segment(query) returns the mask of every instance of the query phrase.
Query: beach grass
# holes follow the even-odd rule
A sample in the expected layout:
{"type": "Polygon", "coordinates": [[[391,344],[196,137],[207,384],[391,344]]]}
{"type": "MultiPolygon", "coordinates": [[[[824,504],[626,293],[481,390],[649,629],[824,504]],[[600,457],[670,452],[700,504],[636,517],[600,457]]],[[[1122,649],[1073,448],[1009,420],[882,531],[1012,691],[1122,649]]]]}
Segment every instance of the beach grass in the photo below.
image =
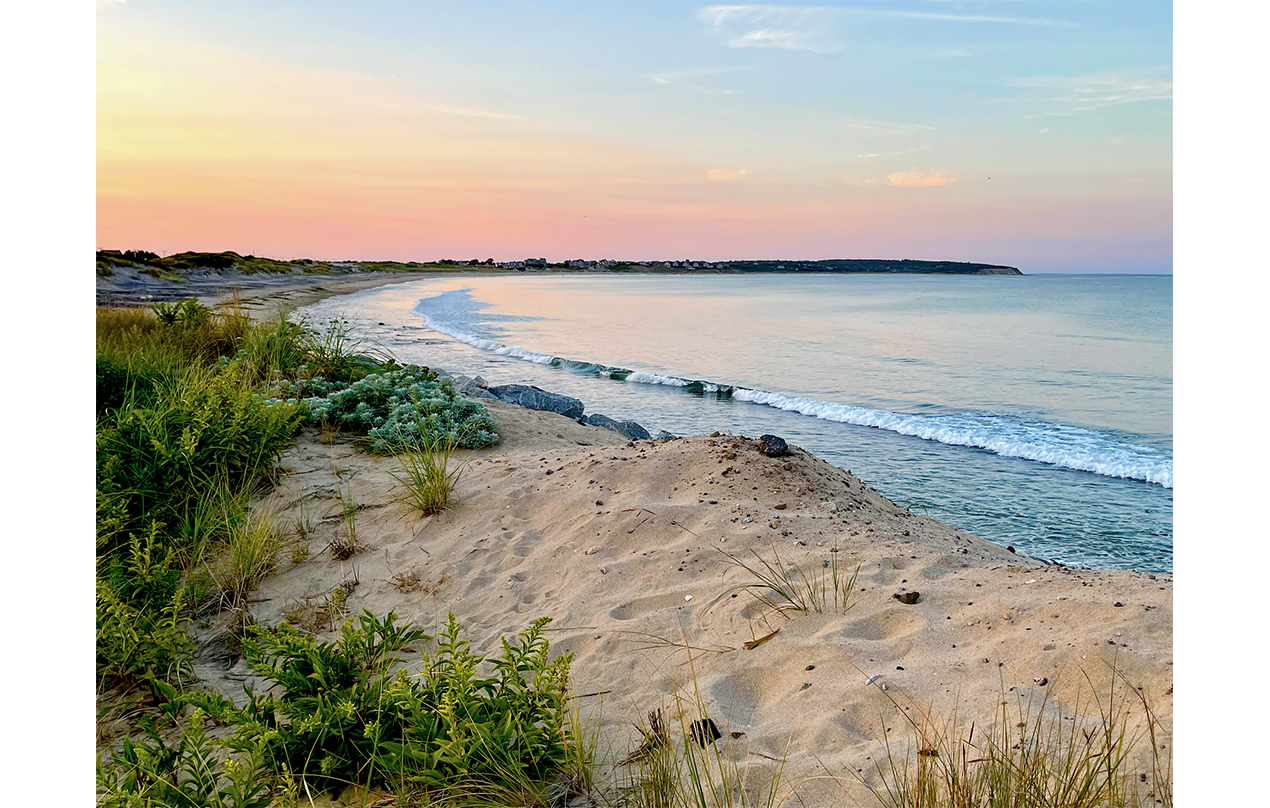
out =
{"type": "Polygon", "coordinates": [[[941,716],[928,709],[906,709],[890,691],[882,691],[910,730],[904,749],[883,733],[884,754],[874,760],[875,781],[857,777],[884,808],[1140,808],[1172,805],[1172,758],[1160,742],[1168,735],[1142,688],[1133,686],[1123,672],[1110,663],[1105,682],[1096,682],[1085,671],[1069,706],[1050,698],[1056,679],[1038,700],[1010,695],[1002,683],[998,714],[987,726],[966,720],[955,711],[941,716]]]}
{"type": "Polygon", "coordinates": [[[729,589],[716,598],[716,602],[735,593],[746,592],[762,605],[767,613],[787,616],[792,612],[846,614],[854,605],[853,596],[861,565],[851,571],[839,561],[838,547],[831,548],[829,558],[822,561],[820,566],[809,571],[781,560],[778,549],[773,544],[769,549],[769,558],[751,549],[752,560],[717,548],[733,566],[748,573],[754,580],[729,589]]]}
{"type": "Polygon", "coordinates": [[[424,437],[419,451],[409,451],[393,455],[400,468],[400,472],[389,472],[396,482],[396,494],[393,501],[404,504],[422,516],[431,516],[454,506],[453,492],[463,472],[463,464],[452,467],[451,460],[457,444],[447,436],[424,437]]]}

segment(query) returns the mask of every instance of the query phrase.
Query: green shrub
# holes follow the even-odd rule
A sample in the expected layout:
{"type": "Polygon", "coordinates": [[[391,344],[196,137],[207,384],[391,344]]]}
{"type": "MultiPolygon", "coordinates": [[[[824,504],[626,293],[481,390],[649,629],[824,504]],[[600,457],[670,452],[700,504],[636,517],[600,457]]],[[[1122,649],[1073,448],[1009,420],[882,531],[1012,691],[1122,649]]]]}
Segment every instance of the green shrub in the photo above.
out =
{"type": "Polygon", "coordinates": [[[238,711],[224,697],[203,693],[184,697],[218,719],[236,725],[230,747],[246,753],[262,746],[276,772],[290,772],[325,791],[353,783],[423,790],[462,786],[514,789],[527,782],[543,782],[566,761],[566,687],[571,654],[548,662],[548,643],[542,631],[550,618],[539,618],[513,643],[502,640],[502,657],[489,663],[471,652],[452,613],[433,653],[424,655],[423,670],[417,678],[397,669],[398,653],[433,639],[411,626],[396,626],[394,613],[381,620],[368,612],[344,624],[339,641],[321,643],[284,623],[274,633],[252,626],[243,648],[249,665],[273,684],[286,688],[281,696],[258,695],[248,687],[248,705],[238,711]]]}
{"type": "Polygon", "coordinates": [[[457,393],[449,379],[437,381],[434,373],[426,368],[408,366],[395,370],[373,374],[324,396],[303,399],[313,420],[331,422],[367,435],[371,451],[382,454],[420,449],[442,440],[460,448],[481,448],[497,442],[499,438],[497,427],[483,406],[457,393]]]}
{"type": "Polygon", "coordinates": [[[205,385],[164,397],[152,407],[121,410],[113,422],[99,425],[97,441],[99,495],[98,500],[98,527],[110,532],[98,535],[99,553],[111,551],[119,534],[146,516],[168,521],[188,514],[200,495],[221,481],[234,491],[250,485],[270,470],[271,464],[291,436],[300,417],[298,407],[279,402],[269,403],[239,383],[231,370],[223,371],[205,385]]]}

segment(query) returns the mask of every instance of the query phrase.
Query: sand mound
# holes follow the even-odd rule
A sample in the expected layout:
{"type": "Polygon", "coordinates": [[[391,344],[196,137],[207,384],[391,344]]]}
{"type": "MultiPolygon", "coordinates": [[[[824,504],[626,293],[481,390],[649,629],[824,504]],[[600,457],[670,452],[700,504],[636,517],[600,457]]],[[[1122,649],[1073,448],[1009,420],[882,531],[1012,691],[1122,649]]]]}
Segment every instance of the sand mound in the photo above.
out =
{"type": "MultiPolygon", "coordinates": [[[[640,739],[632,724],[680,689],[699,694],[736,754],[759,767],[786,756],[784,779],[810,805],[851,804],[840,785],[808,777],[871,770],[883,734],[904,732],[890,701],[990,721],[1003,690],[1012,697],[1071,701],[1085,675],[1105,684],[1111,662],[1150,694],[1167,724],[1171,718],[1172,576],[1051,567],[897,506],[849,474],[795,447],[784,457],[764,457],[756,439],[726,436],[638,442],[552,414],[486,401],[505,438],[500,446],[455,458],[466,462],[455,510],[422,520],[392,500],[394,460],[360,453],[346,439],[323,445],[314,429],[303,432],[281,460],[288,473],[261,506],[313,527],[306,560],[284,565],[255,595],[254,614],[266,626],[324,601],[339,584],[356,581],[347,604],[352,611],[392,612],[431,631],[453,610],[478,650],[495,651],[501,635],[515,634],[540,614],[552,617],[552,653],[574,652],[573,675],[584,716],[603,699],[601,751],[620,761],[640,739]],[[756,581],[722,552],[754,563],[754,553],[817,578],[831,562],[848,572],[861,568],[845,615],[831,605],[823,613],[772,614],[739,586],[756,581]],[[351,491],[359,505],[357,535],[370,548],[350,560],[334,561],[327,546],[341,522],[340,493],[351,491]],[[893,596],[919,592],[911,606],[893,596]]],[[[240,661],[232,670],[205,663],[197,671],[206,682],[239,696],[246,671],[240,661]]]]}

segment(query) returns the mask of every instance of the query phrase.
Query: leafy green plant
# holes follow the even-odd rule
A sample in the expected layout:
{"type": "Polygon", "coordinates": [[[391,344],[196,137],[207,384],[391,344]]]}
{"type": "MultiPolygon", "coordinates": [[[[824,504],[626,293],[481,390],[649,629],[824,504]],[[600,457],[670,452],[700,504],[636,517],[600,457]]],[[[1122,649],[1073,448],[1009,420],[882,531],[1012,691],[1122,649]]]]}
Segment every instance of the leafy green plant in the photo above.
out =
{"type": "Polygon", "coordinates": [[[262,745],[275,772],[287,771],[323,791],[355,783],[453,794],[464,789],[519,789],[526,783],[546,781],[566,760],[566,690],[570,654],[549,662],[544,628],[549,618],[538,619],[513,643],[503,639],[501,658],[491,661],[472,653],[452,613],[432,652],[424,654],[421,674],[414,678],[398,667],[402,654],[433,639],[411,626],[397,626],[393,613],[381,620],[368,612],[344,624],[337,642],[319,642],[284,623],[274,632],[250,627],[243,651],[250,667],[283,690],[282,696],[258,695],[249,688],[247,705],[240,711],[222,697],[191,693],[185,698],[236,728],[229,746],[245,753],[262,745]]]}
{"type": "Polygon", "coordinates": [[[236,759],[222,753],[223,746],[208,738],[204,725],[204,714],[197,708],[189,718],[174,745],[168,745],[150,721],[141,723],[145,738],[135,742],[130,738],[124,740],[121,753],[108,761],[98,760],[98,805],[118,808],[264,808],[271,803],[270,783],[273,777],[263,764],[262,744],[236,759]]]}

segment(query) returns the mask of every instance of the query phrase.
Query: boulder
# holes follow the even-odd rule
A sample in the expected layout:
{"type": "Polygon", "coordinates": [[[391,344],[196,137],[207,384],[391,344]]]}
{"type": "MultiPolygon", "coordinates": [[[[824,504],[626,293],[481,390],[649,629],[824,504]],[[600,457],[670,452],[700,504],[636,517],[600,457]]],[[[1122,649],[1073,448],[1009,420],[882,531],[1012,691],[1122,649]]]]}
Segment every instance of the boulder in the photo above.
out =
{"type": "Polygon", "coordinates": [[[777,436],[768,434],[760,437],[759,451],[766,456],[775,457],[783,456],[789,453],[789,449],[785,440],[777,436]]]}
{"type": "Polygon", "coordinates": [[[583,419],[584,424],[604,428],[616,432],[626,437],[630,440],[647,440],[652,437],[647,430],[635,421],[618,421],[607,416],[599,414],[590,414],[583,419]]]}
{"type": "Polygon", "coordinates": [[[659,440],[674,440],[677,436],[667,431],[661,430],[655,437],[659,440]]]}
{"type": "Polygon", "coordinates": [[[582,420],[584,406],[580,400],[570,397],[546,391],[534,386],[512,384],[490,387],[486,392],[504,402],[516,404],[530,409],[560,413],[573,420],[582,420]]]}
{"type": "Polygon", "coordinates": [[[489,384],[479,375],[475,377],[459,376],[454,377],[455,390],[460,394],[472,397],[476,396],[479,392],[487,388],[489,384]]]}

